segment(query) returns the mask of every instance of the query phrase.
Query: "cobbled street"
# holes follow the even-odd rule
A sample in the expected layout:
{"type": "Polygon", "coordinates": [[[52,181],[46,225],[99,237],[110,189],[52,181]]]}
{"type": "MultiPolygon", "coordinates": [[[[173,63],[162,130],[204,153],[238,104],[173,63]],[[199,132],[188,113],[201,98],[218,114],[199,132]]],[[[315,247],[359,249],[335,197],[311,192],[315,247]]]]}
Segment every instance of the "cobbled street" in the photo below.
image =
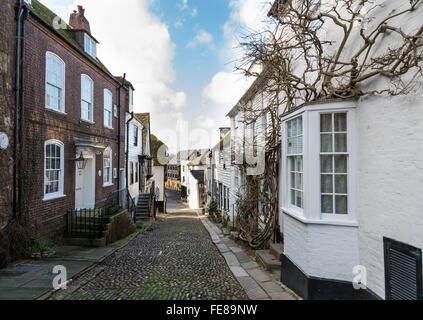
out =
{"type": "Polygon", "coordinates": [[[158,223],[153,231],[139,235],[126,246],[116,252],[94,269],[73,282],[68,288],[55,294],[51,299],[82,300],[176,300],[185,299],[200,300],[221,299],[228,300],[249,299],[231,272],[224,259],[212,241],[208,233],[195,213],[177,202],[177,194],[168,191],[168,216],[158,223]]]}

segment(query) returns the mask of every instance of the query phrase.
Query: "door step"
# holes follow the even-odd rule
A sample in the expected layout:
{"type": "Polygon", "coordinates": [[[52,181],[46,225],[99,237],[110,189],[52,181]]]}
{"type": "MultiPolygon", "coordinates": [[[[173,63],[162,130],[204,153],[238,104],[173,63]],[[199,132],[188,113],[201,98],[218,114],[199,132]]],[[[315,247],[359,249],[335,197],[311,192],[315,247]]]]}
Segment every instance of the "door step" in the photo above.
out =
{"type": "Polygon", "coordinates": [[[256,262],[263,266],[266,270],[271,271],[275,270],[276,271],[280,271],[281,267],[281,261],[275,258],[275,256],[270,253],[270,250],[258,250],[255,252],[256,256],[256,262]]]}
{"type": "Polygon", "coordinates": [[[270,252],[274,257],[280,261],[282,261],[283,249],[283,244],[279,243],[271,243],[270,246],[270,252]]]}

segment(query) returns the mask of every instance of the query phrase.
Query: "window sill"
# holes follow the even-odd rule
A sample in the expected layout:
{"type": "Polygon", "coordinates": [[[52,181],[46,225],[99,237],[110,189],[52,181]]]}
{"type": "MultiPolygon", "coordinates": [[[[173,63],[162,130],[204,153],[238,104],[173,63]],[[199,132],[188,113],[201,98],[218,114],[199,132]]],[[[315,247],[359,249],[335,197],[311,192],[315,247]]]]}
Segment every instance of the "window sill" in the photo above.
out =
{"type": "Polygon", "coordinates": [[[95,122],[93,122],[93,121],[81,118],[80,121],[83,122],[91,124],[95,124],[95,122]]]}
{"type": "Polygon", "coordinates": [[[62,115],[67,115],[67,113],[63,111],[57,110],[46,106],[45,109],[52,112],[62,115]]]}
{"type": "Polygon", "coordinates": [[[347,219],[346,217],[343,219],[330,219],[326,217],[323,219],[318,220],[314,219],[309,219],[304,216],[305,215],[299,212],[299,211],[292,208],[283,208],[282,206],[281,210],[282,208],[283,213],[299,221],[304,224],[327,225],[334,226],[357,227],[359,226],[357,221],[347,219]]]}
{"type": "Polygon", "coordinates": [[[53,195],[48,195],[44,196],[43,200],[41,201],[47,201],[59,199],[67,197],[66,195],[62,194],[57,194],[53,195]]]}
{"type": "Polygon", "coordinates": [[[106,183],[108,184],[103,184],[103,188],[105,188],[110,187],[114,185],[113,183],[106,183]]]}
{"type": "Polygon", "coordinates": [[[114,128],[112,127],[105,126],[103,127],[110,130],[114,130],[114,128]]]}

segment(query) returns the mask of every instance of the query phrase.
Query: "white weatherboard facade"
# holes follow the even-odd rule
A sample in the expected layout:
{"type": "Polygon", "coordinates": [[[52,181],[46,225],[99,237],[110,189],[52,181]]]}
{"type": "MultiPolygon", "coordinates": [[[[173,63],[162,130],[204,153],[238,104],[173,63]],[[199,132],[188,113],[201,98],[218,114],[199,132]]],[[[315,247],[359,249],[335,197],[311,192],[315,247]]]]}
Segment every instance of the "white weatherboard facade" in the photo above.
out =
{"type": "MultiPolygon", "coordinates": [[[[143,145],[142,136],[143,138],[142,130],[144,130],[142,123],[135,117],[129,123],[127,122],[131,119],[131,115],[127,113],[126,116],[126,124],[125,135],[126,139],[129,139],[128,166],[128,177],[129,181],[128,186],[129,192],[131,196],[134,200],[136,204],[140,193],[139,178],[139,173],[141,169],[139,163],[139,156],[143,154],[142,145],[143,145]],[[136,138],[135,134],[135,130],[139,131],[138,132],[138,140],[136,145],[135,143],[136,138]],[[127,137],[127,127],[129,124],[129,137],[127,137]],[[133,179],[131,182],[131,172],[133,175],[133,179]]],[[[127,147],[126,142],[125,144],[125,150],[127,147]]]]}

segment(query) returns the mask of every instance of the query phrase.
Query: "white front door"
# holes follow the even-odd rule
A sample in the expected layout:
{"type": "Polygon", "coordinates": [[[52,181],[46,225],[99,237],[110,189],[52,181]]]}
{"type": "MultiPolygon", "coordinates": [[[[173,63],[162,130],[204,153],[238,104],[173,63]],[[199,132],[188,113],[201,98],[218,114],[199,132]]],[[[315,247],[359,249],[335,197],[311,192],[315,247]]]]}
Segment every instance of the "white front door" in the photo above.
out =
{"type": "Polygon", "coordinates": [[[95,164],[93,159],[88,159],[86,164],[85,169],[80,169],[76,166],[75,192],[75,209],[93,209],[95,206],[95,164]]]}

